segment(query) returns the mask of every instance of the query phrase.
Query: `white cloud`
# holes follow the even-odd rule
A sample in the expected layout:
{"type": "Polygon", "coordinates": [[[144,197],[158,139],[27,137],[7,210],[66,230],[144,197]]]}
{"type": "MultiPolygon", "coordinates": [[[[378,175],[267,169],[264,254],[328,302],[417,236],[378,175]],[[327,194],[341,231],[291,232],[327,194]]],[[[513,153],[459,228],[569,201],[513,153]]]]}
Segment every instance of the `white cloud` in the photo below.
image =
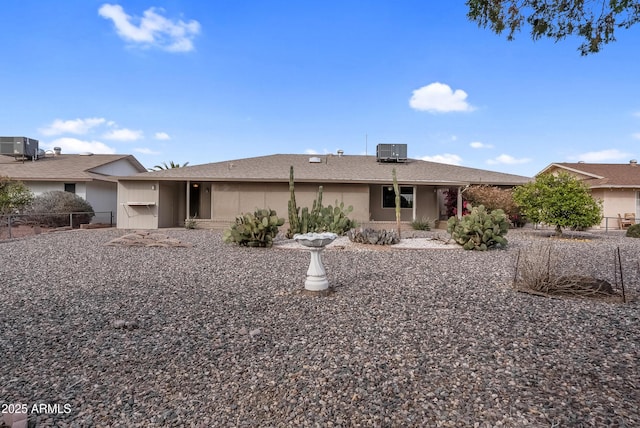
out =
{"type": "Polygon", "coordinates": [[[607,149],[605,150],[588,152],[584,153],[574,156],[569,157],[570,160],[578,161],[591,162],[597,162],[626,159],[632,156],[630,153],[623,152],[617,149],[607,149]]]}
{"type": "Polygon", "coordinates": [[[448,153],[441,154],[432,156],[424,156],[420,158],[421,160],[434,162],[455,165],[461,165],[462,161],[461,157],[457,155],[448,153]]]}
{"type": "Polygon", "coordinates": [[[122,128],[123,129],[118,129],[110,131],[102,136],[104,138],[109,140],[124,141],[135,141],[143,138],[143,132],[138,130],[133,130],[122,128]]]}
{"type": "Polygon", "coordinates": [[[636,111],[638,112],[634,112],[633,115],[633,116],[638,117],[640,118],[640,111],[636,111]]]}
{"type": "Polygon", "coordinates": [[[160,140],[170,140],[171,138],[168,133],[164,132],[156,132],[154,136],[155,139],[160,140]]]}
{"type": "Polygon", "coordinates": [[[475,149],[490,149],[494,147],[494,146],[489,144],[485,144],[481,142],[471,142],[469,146],[475,149]]]}
{"type": "Polygon", "coordinates": [[[44,135],[49,136],[58,135],[66,133],[81,135],[87,133],[93,128],[106,122],[104,118],[90,118],[82,119],[78,118],[78,119],[64,121],[59,119],[54,120],[51,125],[45,128],[39,129],[39,132],[44,135]]]}
{"type": "Polygon", "coordinates": [[[316,150],[312,149],[305,149],[304,153],[306,154],[313,155],[318,154],[318,152],[316,150]]]}
{"type": "Polygon", "coordinates": [[[530,162],[532,160],[529,158],[522,158],[518,159],[506,154],[502,154],[495,158],[487,160],[487,163],[492,165],[501,164],[513,165],[518,164],[522,164],[530,162]]]}
{"type": "Polygon", "coordinates": [[[54,147],[61,147],[63,154],[69,154],[87,152],[99,154],[112,154],[117,153],[115,149],[110,147],[99,141],[87,141],[74,138],[64,137],[56,139],[49,144],[47,148],[51,149],[54,147]]]}
{"type": "Polygon", "coordinates": [[[133,150],[134,152],[149,155],[157,155],[161,154],[161,152],[153,151],[152,149],[146,148],[134,148],[133,150]]]}
{"type": "Polygon", "coordinates": [[[181,20],[174,20],[166,18],[158,13],[164,10],[152,7],[143,12],[143,18],[129,16],[120,5],[108,4],[103,4],[97,13],[104,18],[112,20],[119,36],[124,40],[143,47],[155,47],[172,52],[187,52],[194,49],[192,39],[201,32],[199,22],[192,20],[185,22],[181,20]]]}
{"type": "Polygon", "coordinates": [[[639,139],[640,141],[640,133],[634,133],[633,135],[632,133],[632,138],[637,139],[639,139]]]}
{"type": "Polygon", "coordinates": [[[439,82],[435,82],[413,91],[412,96],[409,103],[412,108],[420,111],[437,112],[470,111],[475,109],[466,101],[467,93],[460,89],[454,91],[447,85],[439,82]]]}

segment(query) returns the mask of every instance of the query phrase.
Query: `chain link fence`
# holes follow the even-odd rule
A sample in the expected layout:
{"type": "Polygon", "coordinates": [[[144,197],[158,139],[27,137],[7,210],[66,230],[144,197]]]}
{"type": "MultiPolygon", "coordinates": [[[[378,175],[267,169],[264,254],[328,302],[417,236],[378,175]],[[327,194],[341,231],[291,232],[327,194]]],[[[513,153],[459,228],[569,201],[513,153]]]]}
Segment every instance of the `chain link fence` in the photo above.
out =
{"type": "Polygon", "coordinates": [[[111,210],[102,212],[68,212],[25,214],[12,214],[0,216],[0,239],[10,239],[21,236],[41,233],[44,230],[66,228],[70,229],[82,227],[89,224],[88,228],[93,227],[112,227],[114,224],[114,214],[111,210]]]}

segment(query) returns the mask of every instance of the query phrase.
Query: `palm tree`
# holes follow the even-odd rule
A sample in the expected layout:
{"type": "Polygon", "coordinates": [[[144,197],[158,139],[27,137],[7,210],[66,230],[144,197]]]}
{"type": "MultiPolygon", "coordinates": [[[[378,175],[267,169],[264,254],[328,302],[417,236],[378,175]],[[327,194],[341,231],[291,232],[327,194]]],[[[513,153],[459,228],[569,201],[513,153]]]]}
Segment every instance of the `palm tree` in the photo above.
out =
{"type": "Polygon", "coordinates": [[[157,165],[152,168],[147,169],[150,171],[158,171],[171,169],[176,168],[186,167],[189,163],[190,162],[185,162],[182,166],[178,163],[174,163],[173,161],[170,161],[169,165],[165,162],[162,163],[162,165],[157,165]]]}

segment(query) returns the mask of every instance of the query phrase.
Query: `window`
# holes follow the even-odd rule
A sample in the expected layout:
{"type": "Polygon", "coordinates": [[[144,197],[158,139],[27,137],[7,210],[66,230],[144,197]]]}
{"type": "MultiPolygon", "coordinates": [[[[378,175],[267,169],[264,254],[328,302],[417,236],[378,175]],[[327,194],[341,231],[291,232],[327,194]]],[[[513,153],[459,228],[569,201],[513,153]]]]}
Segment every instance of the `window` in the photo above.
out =
{"type": "Polygon", "coordinates": [[[76,184],[74,183],[65,183],[64,186],[64,190],[65,192],[76,193],[76,184]]]}
{"type": "MultiPolygon", "coordinates": [[[[400,194],[401,208],[413,208],[413,187],[407,186],[399,186],[400,194]]],[[[382,198],[383,200],[383,208],[395,208],[395,194],[393,186],[382,186],[383,192],[382,198]]]]}

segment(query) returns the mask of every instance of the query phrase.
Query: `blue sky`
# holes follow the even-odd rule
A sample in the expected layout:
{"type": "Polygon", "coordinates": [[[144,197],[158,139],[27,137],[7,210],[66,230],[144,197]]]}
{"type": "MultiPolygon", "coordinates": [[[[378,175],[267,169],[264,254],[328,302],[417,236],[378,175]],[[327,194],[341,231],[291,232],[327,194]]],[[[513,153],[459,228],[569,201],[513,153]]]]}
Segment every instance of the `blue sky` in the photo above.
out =
{"type": "Polygon", "coordinates": [[[464,1],[384,0],[299,1],[161,0],[110,2],[87,0],[44,1],[24,0],[3,3],[0,19],[1,94],[0,135],[38,138],[44,150],[60,145],[64,153],[92,152],[133,154],[148,168],[165,161],[197,164],[278,153],[316,153],[375,154],[376,143],[404,143],[410,157],[531,176],[552,162],[625,162],[639,157],[640,131],[640,26],[618,33],[618,41],[597,54],[581,58],[576,38],[557,43],[545,40],[534,42],[523,32],[511,43],[467,20],[464,1]]]}

